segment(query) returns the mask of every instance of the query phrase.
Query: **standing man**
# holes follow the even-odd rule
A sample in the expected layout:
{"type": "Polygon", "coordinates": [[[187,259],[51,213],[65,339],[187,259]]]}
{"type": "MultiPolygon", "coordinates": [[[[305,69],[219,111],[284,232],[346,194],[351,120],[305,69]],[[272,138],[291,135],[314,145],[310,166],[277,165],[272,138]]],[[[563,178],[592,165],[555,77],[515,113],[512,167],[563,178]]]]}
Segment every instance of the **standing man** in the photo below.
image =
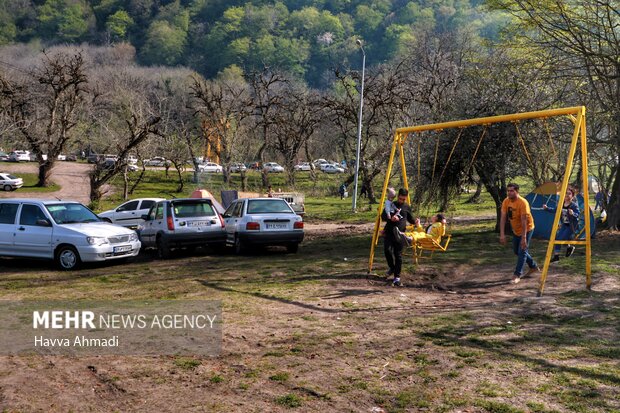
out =
{"type": "Polygon", "coordinates": [[[500,244],[506,245],[505,229],[507,217],[509,219],[513,233],[512,247],[514,252],[518,257],[514,275],[513,284],[519,283],[523,274],[523,269],[526,262],[529,268],[526,277],[540,270],[528,251],[530,241],[533,233],[534,223],[530,208],[528,201],[519,195],[519,185],[515,183],[509,183],[507,186],[507,198],[503,201],[501,209],[500,230],[500,244]]]}
{"type": "Polygon", "coordinates": [[[394,211],[389,219],[385,211],[382,212],[382,220],[387,221],[384,232],[384,250],[388,267],[387,275],[394,275],[392,286],[402,286],[400,278],[402,266],[402,253],[405,243],[405,237],[400,233],[405,233],[407,222],[414,224],[415,220],[411,212],[410,206],[406,203],[408,194],[407,189],[401,188],[398,192],[397,200],[393,202],[394,211]]]}

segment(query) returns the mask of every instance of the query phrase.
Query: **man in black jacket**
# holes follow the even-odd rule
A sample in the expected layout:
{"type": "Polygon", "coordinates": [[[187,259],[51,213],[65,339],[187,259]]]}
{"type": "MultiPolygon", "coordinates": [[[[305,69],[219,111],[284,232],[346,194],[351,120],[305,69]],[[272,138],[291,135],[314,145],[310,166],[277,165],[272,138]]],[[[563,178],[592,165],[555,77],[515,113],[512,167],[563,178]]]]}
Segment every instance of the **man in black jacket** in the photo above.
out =
{"type": "Polygon", "coordinates": [[[387,221],[384,232],[384,251],[389,268],[387,275],[394,275],[393,286],[401,286],[400,276],[402,265],[402,253],[405,243],[405,237],[401,233],[406,231],[407,222],[414,224],[415,220],[411,212],[410,206],[406,203],[408,194],[407,189],[401,188],[398,193],[397,199],[392,205],[391,217],[388,221],[385,209],[382,214],[382,220],[387,221]]]}

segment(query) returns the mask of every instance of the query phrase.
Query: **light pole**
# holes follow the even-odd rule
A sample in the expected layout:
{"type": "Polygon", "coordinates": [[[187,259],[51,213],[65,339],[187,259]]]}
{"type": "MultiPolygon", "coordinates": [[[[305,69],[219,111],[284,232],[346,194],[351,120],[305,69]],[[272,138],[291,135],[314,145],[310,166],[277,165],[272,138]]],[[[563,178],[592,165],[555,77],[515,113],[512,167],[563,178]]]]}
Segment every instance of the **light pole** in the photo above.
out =
{"type": "Polygon", "coordinates": [[[365,63],[366,57],[362,42],[359,38],[355,41],[359,46],[361,50],[363,55],[362,66],[361,87],[360,94],[360,102],[358,118],[358,126],[356,158],[356,163],[354,181],[354,189],[352,201],[352,209],[353,213],[356,213],[357,207],[358,182],[359,170],[360,156],[361,144],[362,122],[363,99],[364,89],[365,67],[365,63]]]}

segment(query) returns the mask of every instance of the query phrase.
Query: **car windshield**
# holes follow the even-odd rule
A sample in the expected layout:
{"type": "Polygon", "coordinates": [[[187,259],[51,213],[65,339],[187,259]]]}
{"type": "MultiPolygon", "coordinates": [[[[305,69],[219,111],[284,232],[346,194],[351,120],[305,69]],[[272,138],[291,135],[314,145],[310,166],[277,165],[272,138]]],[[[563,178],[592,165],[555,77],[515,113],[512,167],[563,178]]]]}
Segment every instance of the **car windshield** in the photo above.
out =
{"type": "Polygon", "coordinates": [[[197,217],[212,216],[216,215],[211,204],[207,201],[178,201],[173,203],[174,216],[178,218],[188,218],[197,217]]]}
{"type": "Polygon", "coordinates": [[[294,213],[290,208],[286,202],[287,201],[274,199],[272,200],[251,200],[248,202],[247,213],[250,214],[259,214],[282,213],[294,213]]]}
{"type": "Polygon", "coordinates": [[[46,205],[46,208],[56,223],[60,225],[63,224],[82,223],[99,222],[100,220],[93,212],[81,204],[73,203],[64,203],[60,204],[46,205]]]}
{"type": "Polygon", "coordinates": [[[5,175],[10,179],[13,180],[15,180],[19,178],[15,176],[10,174],[5,175]]]}

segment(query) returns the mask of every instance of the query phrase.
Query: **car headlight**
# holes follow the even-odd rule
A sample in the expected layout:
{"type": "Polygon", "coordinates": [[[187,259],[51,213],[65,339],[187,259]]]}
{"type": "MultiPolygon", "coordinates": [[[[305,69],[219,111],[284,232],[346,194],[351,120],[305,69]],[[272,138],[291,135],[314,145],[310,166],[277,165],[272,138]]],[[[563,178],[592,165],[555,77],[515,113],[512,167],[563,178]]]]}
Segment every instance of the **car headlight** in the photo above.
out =
{"type": "Polygon", "coordinates": [[[91,245],[99,246],[100,245],[108,244],[109,242],[107,238],[105,237],[87,237],[87,242],[91,245]]]}
{"type": "Polygon", "coordinates": [[[134,242],[138,240],[138,236],[135,232],[131,234],[129,238],[130,241],[134,242]]]}

